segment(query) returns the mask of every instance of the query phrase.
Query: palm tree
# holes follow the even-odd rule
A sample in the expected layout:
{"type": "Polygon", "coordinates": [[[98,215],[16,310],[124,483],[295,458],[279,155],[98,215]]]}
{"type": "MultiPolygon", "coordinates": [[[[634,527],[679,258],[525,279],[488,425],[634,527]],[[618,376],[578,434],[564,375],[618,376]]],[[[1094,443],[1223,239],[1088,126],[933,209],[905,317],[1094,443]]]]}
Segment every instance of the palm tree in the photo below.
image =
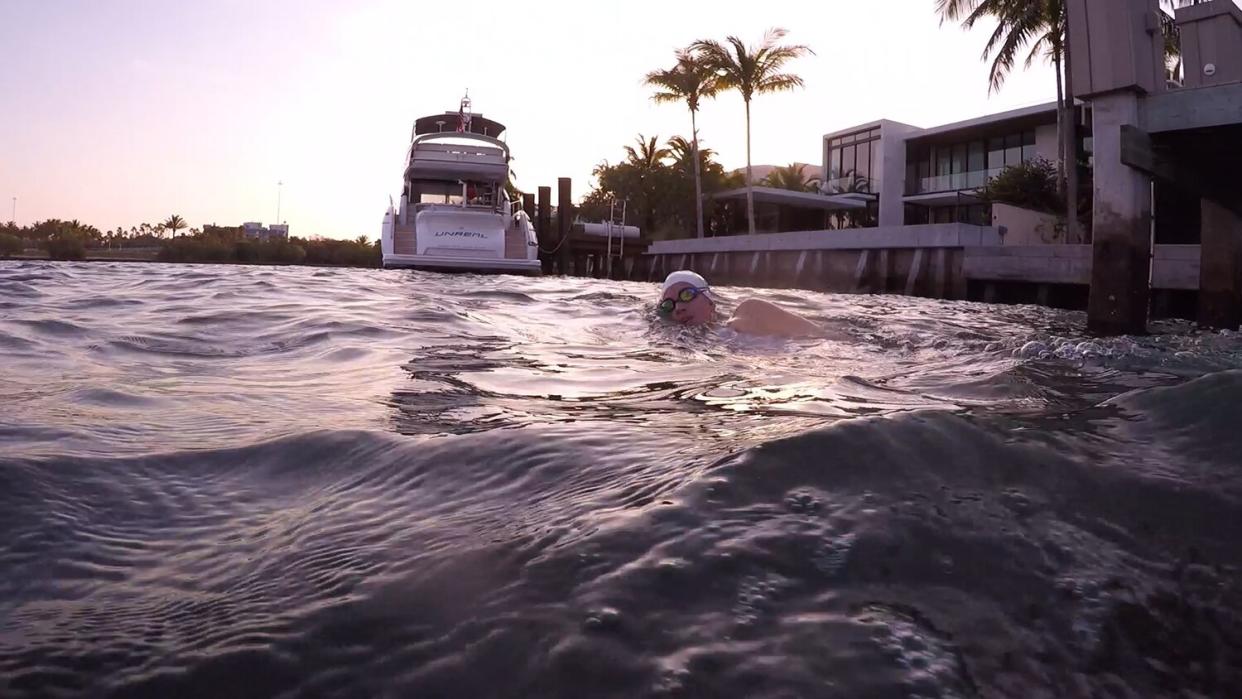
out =
{"type": "Polygon", "coordinates": [[[626,163],[635,168],[641,175],[653,172],[664,166],[663,161],[671,155],[669,149],[657,146],[658,137],[654,136],[648,139],[640,133],[636,139],[638,146],[637,150],[634,146],[629,145],[623,146],[626,153],[626,163]]]}
{"type": "Polygon", "coordinates": [[[671,154],[667,148],[657,146],[658,137],[654,136],[648,139],[639,133],[636,140],[638,147],[628,145],[624,147],[626,159],[622,165],[629,168],[637,180],[637,190],[642,198],[642,209],[644,213],[644,228],[649,231],[654,225],[654,202],[655,198],[654,181],[660,170],[667,167],[664,162],[671,154]]]}
{"type": "Polygon", "coordinates": [[[697,171],[695,175],[701,177],[701,172],[716,155],[715,151],[708,147],[698,146],[696,149],[695,144],[681,136],[674,136],[669,138],[666,144],[667,148],[676,168],[688,174],[696,168],[694,157],[697,151],[697,171]]]}
{"type": "Polygon", "coordinates": [[[186,227],[187,225],[183,218],[174,214],[161,224],[161,228],[172,232],[172,236],[176,238],[177,231],[186,227]]]}
{"type": "Polygon", "coordinates": [[[691,149],[693,154],[697,225],[697,237],[704,238],[702,193],[700,160],[698,154],[697,122],[696,118],[701,99],[715,96],[721,87],[716,71],[712,67],[701,61],[689,50],[681,49],[676,52],[676,65],[670,69],[650,72],[643,78],[646,85],[657,89],[650,99],[658,103],[685,102],[690,112],[692,123],[691,149]]]}
{"type": "MultiPolygon", "coordinates": [[[[1068,240],[1082,239],[1077,235],[1078,150],[1072,79],[1072,58],[1068,33],[1069,29],[1065,0],[936,0],[936,8],[943,22],[960,20],[963,28],[968,29],[985,16],[992,18],[998,23],[983,51],[983,59],[993,58],[989,76],[989,92],[1000,90],[1022,47],[1031,46],[1023,66],[1028,67],[1042,54],[1054,63],[1057,83],[1059,150],[1059,186],[1065,198],[1068,240]]],[[[1179,52],[1175,26],[1166,16],[1162,16],[1166,59],[1175,58],[1179,52]]],[[[1200,0],[1160,0],[1160,4],[1171,9],[1181,6],[1199,4],[1200,0]]]]}
{"type": "Polygon", "coordinates": [[[768,186],[787,190],[803,192],[813,192],[818,190],[819,179],[805,174],[806,164],[791,163],[790,165],[776,168],[764,178],[764,183],[768,186]]]}
{"type": "Polygon", "coordinates": [[[971,29],[979,20],[990,17],[997,23],[984,49],[982,57],[992,59],[989,74],[989,93],[999,91],[1024,47],[1030,47],[1023,66],[1028,67],[1041,55],[1051,60],[1055,67],[1059,145],[1058,181],[1066,202],[1067,239],[1077,240],[1077,195],[1078,186],[1076,133],[1065,0],[936,0],[936,8],[943,21],[960,21],[964,29],[971,29]]]}
{"type": "Polygon", "coordinates": [[[712,40],[698,40],[691,45],[691,50],[697,53],[700,61],[716,73],[719,89],[734,89],[740,93],[745,104],[747,161],[746,178],[749,233],[755,235],[755,225],[751,160],[750,103],[755,95],[790,90],[804,85],[802,78],[792,73],[781,72],[788,62],[814,52],[804,45],[779,45],[778,42],[788,33],[782,28],[773,28],[766,33],[762,42],[756,47],[747,47],[737,36],[727,36],[724,43],[712,40]]]}

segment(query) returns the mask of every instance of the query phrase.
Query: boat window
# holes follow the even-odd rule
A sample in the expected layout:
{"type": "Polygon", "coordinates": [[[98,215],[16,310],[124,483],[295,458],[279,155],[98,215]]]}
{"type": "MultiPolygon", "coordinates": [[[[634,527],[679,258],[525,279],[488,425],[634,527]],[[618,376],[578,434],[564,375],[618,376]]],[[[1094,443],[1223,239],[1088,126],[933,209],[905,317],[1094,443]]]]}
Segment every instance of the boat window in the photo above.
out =
{"type": "MultiPolygon", "coordinates": [[[[462,201],[462,183],[442,180],[412,180],[410,184],[410,201],[419,204],[449,204],[460,205],[462,201]]],[[[496,188],[495,183],[470,181],[466,183],[469,198],[467,205],[493,206],[496,188]]]]}

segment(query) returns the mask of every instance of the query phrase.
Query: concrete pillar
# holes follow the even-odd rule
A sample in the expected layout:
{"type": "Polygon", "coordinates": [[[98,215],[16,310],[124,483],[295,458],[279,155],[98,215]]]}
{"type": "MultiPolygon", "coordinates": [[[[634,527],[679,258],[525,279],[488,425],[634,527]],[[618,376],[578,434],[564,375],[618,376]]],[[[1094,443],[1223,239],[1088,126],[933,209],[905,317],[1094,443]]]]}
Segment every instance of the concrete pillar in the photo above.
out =
{"type": "Polygon", "coordinates": [[[882,294],[887,293],[889,286],[889,280],[893,276],[892,269],[893,259],[889,249],[881,249],[879,254],[878,263],[878,279],[875,291],[882,294]]]}
{"type": "Polygon", "coordinates": [[[1201,199],[1201,240],[1200,285],[1197,314],[1199,323],[1208,327],[1236,330],[1242,322],[1242,216],[1209,199],[1201,199]]]}
{"type": "Polygon", "coordinates": [[[933,265],[932,297],[942,299],[947,298],[948,281],[951,271],[949,268],[948,255],[946,248],[937,248],[935,254],[933,265]]]}
{"type": "Polygon", "coordinates": [[[871,285],[869,281],[870,274],[869,267],[870,250],[864,249],[859,252],[856,266],[853,287],[854,293],[869,293],[871,289],[871,285]]]}
{"type": "Polygon", "coordinates": [[[1186,88],[1191,88],[1242,81],[1242,9],[1229,0],[1184,6],[1176,10],[1176,18],[1180,36],[1186,88]]]}
{"type": "Polygon", "coordinates": [[[964,264],[965,254],[963,249],[959,248],[951,251],[947,257],[946,272],[949,290],[947,298],[958,299],[967,299],[969,288],[968,281],[965,274],[964,264]]]}
{"type": "Polygon", "coordinates": [[[918,282],[921,275],[924,262],[924,257],[925,253],[923,248],[916,248],[907,276],[904,291],[905,295],[910,296],[914,296],[918,286],[918,282]]]}
{"type": "Polygon", "coordinates": [[[1094,181],[1093,226],[1093,258],[1088,313],[1088,330],[1103,334],[1145,333],[1149,292],[1151,241],[1151,181],[1147,175],[1124,164],[1121,158],[1121,127],[1126,124],[1141,127],[1139,96],[1130,90],[1097,96],[1093,99],[1094,181]]]}

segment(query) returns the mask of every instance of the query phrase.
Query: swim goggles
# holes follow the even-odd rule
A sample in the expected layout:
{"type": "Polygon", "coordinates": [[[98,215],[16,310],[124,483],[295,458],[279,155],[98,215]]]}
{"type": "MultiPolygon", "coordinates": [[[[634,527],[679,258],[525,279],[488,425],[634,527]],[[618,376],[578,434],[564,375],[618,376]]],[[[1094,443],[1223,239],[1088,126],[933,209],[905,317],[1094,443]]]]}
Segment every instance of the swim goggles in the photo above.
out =
{"type": "Polygon", "coordinates": [[[708,291],[708,288],[685,287],[678,292],[676,298],[665,298],[661,300],[657,306],[657,310],[660,314],[667,315],[671,314],[675,308],[677,303],[688,303],[692,301],[701,294],[708,291]]]}

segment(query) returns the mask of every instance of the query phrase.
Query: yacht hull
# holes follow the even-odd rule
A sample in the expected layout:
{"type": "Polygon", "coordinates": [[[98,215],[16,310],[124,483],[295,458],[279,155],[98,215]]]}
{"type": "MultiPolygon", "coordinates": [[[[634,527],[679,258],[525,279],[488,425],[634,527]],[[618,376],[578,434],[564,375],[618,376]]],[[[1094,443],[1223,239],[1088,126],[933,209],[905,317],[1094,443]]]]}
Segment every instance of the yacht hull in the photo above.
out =
{"type": "Polygon", "coordinates": [[[543,274],[539,259],[481,259],[476,257],[460,256],[384,254],[383,259],[383,268],[408,268],[432,271],[481,273],[486,274],[520,274],[536,276],[543,274]]]}

